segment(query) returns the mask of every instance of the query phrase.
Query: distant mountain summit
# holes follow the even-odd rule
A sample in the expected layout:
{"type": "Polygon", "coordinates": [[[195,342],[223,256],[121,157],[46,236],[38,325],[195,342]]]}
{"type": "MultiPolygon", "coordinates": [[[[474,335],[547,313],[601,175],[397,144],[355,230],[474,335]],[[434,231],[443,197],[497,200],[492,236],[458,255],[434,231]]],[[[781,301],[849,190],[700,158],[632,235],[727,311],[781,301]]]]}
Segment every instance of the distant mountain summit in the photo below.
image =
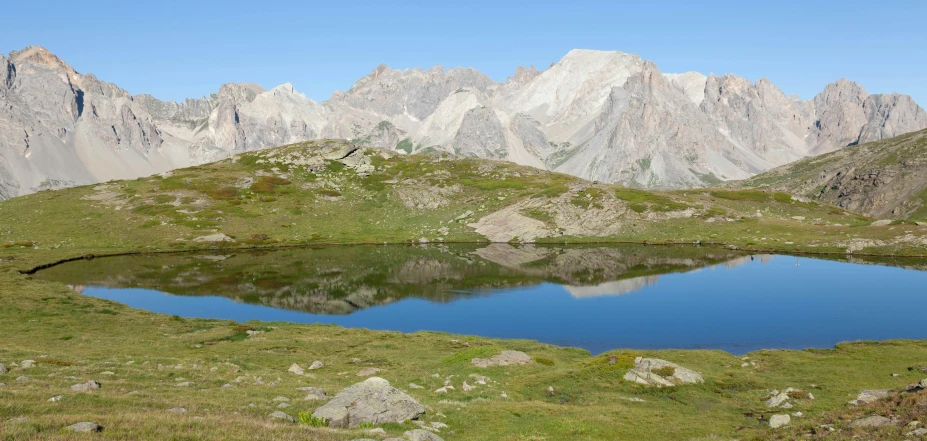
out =
{"type": "Polygon", "coordinates": [[[132,96],[116,86],[79,73],[42,47],[30,47],[0,58],[0,199],[47,189],[142,176],[219,159],[237,153],[319,138],[345,138],[362,145],[414,153],[438,150],[465,156],[506,160],[601,181],[650,188],[685,188],[744,178],[802,158],[927,128],[927,113],[905,95],[869,95],[860,85],[843,79],[832,84],[810,101],[787,96],[765,78],[755,83],[733,75],[663,74],[654,63],[620,52],[574,50],[544,71],[521,67],[502,84],[471,68],[394,70],[382,64],[354,84],[347,92],[336,92],[322,104],[305,97],[287,83],[267,91],[255,84],[224,84],[216,94],[179,103],[161,101],[149,95],[132,96]]]}

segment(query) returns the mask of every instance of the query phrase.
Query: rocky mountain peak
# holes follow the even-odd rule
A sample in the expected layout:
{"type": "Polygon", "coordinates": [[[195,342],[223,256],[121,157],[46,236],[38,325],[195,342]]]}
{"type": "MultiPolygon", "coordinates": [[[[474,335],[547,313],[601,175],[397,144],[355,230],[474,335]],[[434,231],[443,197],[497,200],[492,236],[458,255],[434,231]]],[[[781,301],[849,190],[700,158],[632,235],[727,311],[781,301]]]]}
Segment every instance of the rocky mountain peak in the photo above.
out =
{"type": "Polygon", "coordinates": [[[77,73],[73,68],[66,63],[57,56],[42,46],[28,46],[20,51],[12,51],[9,56],[10,60],[15,64],[27,64],[42,65],[57,69],[59,68],[77,73]]]}

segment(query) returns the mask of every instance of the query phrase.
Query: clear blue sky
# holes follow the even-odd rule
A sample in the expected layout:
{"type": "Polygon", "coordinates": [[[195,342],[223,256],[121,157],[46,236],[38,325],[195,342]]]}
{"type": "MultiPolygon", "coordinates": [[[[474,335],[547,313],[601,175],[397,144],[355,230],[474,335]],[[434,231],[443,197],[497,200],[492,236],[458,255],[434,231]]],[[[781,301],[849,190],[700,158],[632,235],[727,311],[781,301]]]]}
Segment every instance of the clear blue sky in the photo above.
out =
{"type": "Polygon", "coordinates": [[[470,66],[502,81],[521,64],[544,68],[574,48],[617,50],[638,54],[657,63],[664,72],[734,73],[754,81],[766,76],[787,93],[810,99],[830,82],[843,77],[859,82],[872,93],[898,92],[910,94],[923,106],[927,105],[927,1],[785,0],[769,2],[665,0],[659,1],[481,1],[451,2],[345,1],[311,2],[291,0],[173,2],[153,1],[95,1],[87,2],[34,0],[6,2],[0,33],[0,52],[6,53],[30,45],[43,45],[83,73],[90,72],[135,94],[148,92],[163,100],[206,95],[227,82],[255,82],[269,88],[287,81],[316,101],[327,99],[334,90],[342,90],[383,62],[394,68],[470,66]]]}

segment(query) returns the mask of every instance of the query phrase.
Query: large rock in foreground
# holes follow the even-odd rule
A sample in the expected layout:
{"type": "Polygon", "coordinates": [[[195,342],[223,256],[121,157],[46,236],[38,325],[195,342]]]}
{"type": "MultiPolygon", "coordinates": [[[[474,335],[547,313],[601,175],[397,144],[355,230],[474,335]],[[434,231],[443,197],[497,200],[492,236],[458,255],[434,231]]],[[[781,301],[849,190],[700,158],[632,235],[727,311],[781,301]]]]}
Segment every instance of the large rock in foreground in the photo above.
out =
{"type": "Polygon", "coordinates": [[[355,427],[363,423],[379,424],[384,423],[400,423],[410,420],[416,419],[425,412],[425,408],[410,396],[391,386],[387,380],[377,377],[372,377],[362,382],[352,385],[338,394],[330,401],[315,411],[312,416],[326,419],[331,427],[355,427]]]}
{"type": "Polygon", "coordinates": [[[691,384],[702,383],[705,381],[698,372],[685,368],[673,363],[660,359],[644,358],[638,357],[635,361],[635,367],[630,370],[625,374],[624,379],[630,381],[649,386],[666,387],[670,387],[682,384],[691,384]]]}

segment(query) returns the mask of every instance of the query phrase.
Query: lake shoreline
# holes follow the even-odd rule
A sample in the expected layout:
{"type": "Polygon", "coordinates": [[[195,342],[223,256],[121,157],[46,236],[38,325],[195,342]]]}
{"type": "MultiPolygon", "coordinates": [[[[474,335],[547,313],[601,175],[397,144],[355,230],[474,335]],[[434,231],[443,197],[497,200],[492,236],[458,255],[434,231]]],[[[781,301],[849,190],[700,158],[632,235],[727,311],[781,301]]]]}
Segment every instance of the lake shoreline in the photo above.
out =
{"type": "Polygon", "coordinates": [[[32,275],[39,271],[70,262],[88,259],[137,255],[155,255],[197,253],[213,251],[226,251],[273,250],[332,247],[363,246],[430,246],[464,244],[506,244],[520,246],[563,246],[628,245],[673,247],[712,247],[748,253],[771,254],[779,254],[797,256],[838,256],[861,257],[884,257],[908,259],[927,259],[927,254],[863,253],[855,253],[799,250],[774,248],[741,247],[736,245],[717,242],[696,243],[688,242],[611,241],[543,242],[518,243],[482,241],[443,241],[425,244],[412,242],[369,242],[347,243],[313,243],[278,245],[252,245],[240,246],[230,245],[218,247],[208,246],[177,250],[130,250],[99,254],[95,253],[87,253],[64,258],[18,270],[21,274],[32,275]]]}

